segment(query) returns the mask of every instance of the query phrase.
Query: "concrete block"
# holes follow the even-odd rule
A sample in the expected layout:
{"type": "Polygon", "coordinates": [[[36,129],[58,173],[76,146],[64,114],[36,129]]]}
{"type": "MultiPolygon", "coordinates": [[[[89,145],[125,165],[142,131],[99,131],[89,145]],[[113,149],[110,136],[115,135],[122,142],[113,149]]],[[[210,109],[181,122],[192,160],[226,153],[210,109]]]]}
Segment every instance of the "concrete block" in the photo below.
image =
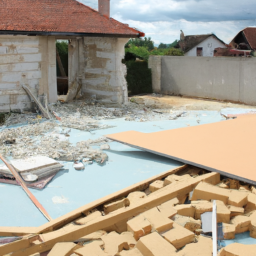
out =
{"type": "Polygon", "coordinates": [[[154,181],[154,182],[150,184],[149,188],[150,192],[153,192],[159,189],[164,187],[164,181],[160,180],[158,180],[154,181]]]}
{"type": "Polygon", "coordinates": [[[249,217],[245,216],[236,216],[232,219],[231,219],[230,223],[235,225],[235,232],[236,234],[241,233],[248,231],[249,231],[250,226],[251,222],[251,219],[249,217]]]}
{"type": "Polygon", "coordinates": [[[205,182],[200,182],[196,187],[194,190],[191,200],[196,200],[200,199],[207,200],[218,200],[222,201],[226,204],[227,204],[229,196],[229,191],[225,189],[222,189],[216,186],[214,186],[205,182]]]}
{"type": "Polygon", "coordinates": [[[248,197],[247,198],[246,210],[248,211],[251,210],[256,210],[256,194],[252,193],[249,193],[248,197]]]}
{"type": "Polygon", "coordinates": [[[179,249],[189,243],[194,242],[195,236],[195,234],[187,229],[185,228],[184,228],[178,224],[174,223],[173,228],[170,230],[162,234],[163,237],[169,242],[177,249],[179,249]]]}
{"type": "Polygon", "coordinates": [[[17,53],[20,54],[29,54],[38,53],[39,51],[38,47],[29,47],[21,46],[17,46],[16,49],[17,49],[17,53]]]}
{"type": "Polygon", "coordinates": [[[172,228],[173,226],[173,221],[160,212],[159,212],[157,208],[155,207],[141,214],[151,223],[152,227],[153,232],[155,230],[160,233],[168,230],[172,228]]]}
{"type": "Polygon", "coordinates": [[[169,256],[176,253],[176,248],[168,242],[160,235],[156,232],[154,232],[150,234],[141,238],[140,239],[137,243],[136,245],[137,249],[141,252],[143,256],[169,256]]]}
{"type": "Polygon", "coordinates": [[[248,192],[241,191],[235,190],[230,190],[229,198],[228,200],[228,204],[231,205],[239,207],[242,207],[247,204],[248,200],[247,198],[250,193],[248,192]]]}
{"type": "Polygon", "coordinates": [[[107,214],[116,210],[122,208],[126,207],[130,205],[130,202],[128,198],[124,198],[124,199],[117,201],[107,204],[104,205],[104,210],[105,214],[107,214]]]}
{"type": "Polygon", "coordinates": [[[181,181],[188,180],[186,179],[191,179],[191,176],[188,174],[187,174],[180,176],[173,174],[165,178],[164,182],[164,186],[169,185],[169,184],[181,181]]]}
{"type": "Polygon", "coordinates": [[[174,222],[187,229],[193,232],[194,232],[199,229],[201,229],[202,225],[201,220],[196,220],[193,218],[179,215],[178,213],[174,218],[173,217],[174,222]]]}
{"type": "Polygon", "coordinates": [[[190,217],[194,218],[195,214],[195,207],[194,207],[190,204],[181,204],[183,205],[178,205],[174,206],[174,209],[177,210],[177,214],[184,216],[190,217]]]}
{"type": "Polygon", "coordinates": [[[142,200],[147,197],[146,193],[139,191],[134,191],[136,192],[131,192],[127,197],[128,200],[129,198],[130,204],[131,205],[138,203],[142,200]]]}
{"type": "Polygon", "coordinates": [[[148,234],[151,233],[152,228],[151,223],[142,215],[138,215],[140,216],[137,216],[127,222],[127,230],[133,233],[134,238],[137,240],[139,240],[139,238],[148,234]]]}
{"type": "Polygon", "coordinates": [[[230,244],[223,248],[218,255],[219,256],[255,256],[256,246],[255,244],[251,245],[247,245],[236,243],[232,243],[234,244],[230,244]]]}
{"type": "Polygon", "coordinates": [[[197,238],[198,242],[196,243],[192,243],[188,244],[176,254],[174,255],[181,256],[212,256],[212,240],[211,238],[207,238],[200,235],[197,238]]]}
{"type": "Polygon", "coordinates": [[[242,207],[238,207],[230,205],[227,205],[227,206],[231,213],[230,212],[230,216],[231,218],[238,215],[243,215],[244,213],[244,208],[242,207]]]}
{"type": "Polygon", "coordinates": [[[217,200],[216,199],[217,211],[217,223],[229,223],[230,221],[230,213],[231,213],[227,206],[221,201],[217,200]]]}
{"type": "Polygon", "coordinates": [[[199,219],[201,218],[201,214],[205,213],[206,212],[212,212],[212,203],[207,201],[191,201],[191,205],[195,207],[195,219],[199,219]]]}
{"type": "Polygon", "coordinates": [[[223,223],[223,235],[225,240],[228,240],[235,239],[235,234],[236,226],[233,224],[229,224],[223,223]]]}

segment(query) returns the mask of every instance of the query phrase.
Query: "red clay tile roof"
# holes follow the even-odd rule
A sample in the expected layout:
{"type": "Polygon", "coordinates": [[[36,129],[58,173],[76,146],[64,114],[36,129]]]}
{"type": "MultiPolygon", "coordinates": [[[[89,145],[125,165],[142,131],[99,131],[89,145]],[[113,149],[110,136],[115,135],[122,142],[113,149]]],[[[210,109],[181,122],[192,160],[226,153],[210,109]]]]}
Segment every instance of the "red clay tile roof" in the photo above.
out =
{"type": "Polygon", "coordinates": [[[144,36],[143,33],[111,18],[109,19],[99,14],[97,11],[74,0],[0,0],[0,31],[31,32],[51,32],[60,33],[95,34],[116,35],[126,37],[133,37],[144,36]]]}
{"type": "Polygon", "coordinates": [[[248,27],[243,30],[243,31],[246,38],[249,44],[252,49],[256,50],[256,27],[248,27]]]}

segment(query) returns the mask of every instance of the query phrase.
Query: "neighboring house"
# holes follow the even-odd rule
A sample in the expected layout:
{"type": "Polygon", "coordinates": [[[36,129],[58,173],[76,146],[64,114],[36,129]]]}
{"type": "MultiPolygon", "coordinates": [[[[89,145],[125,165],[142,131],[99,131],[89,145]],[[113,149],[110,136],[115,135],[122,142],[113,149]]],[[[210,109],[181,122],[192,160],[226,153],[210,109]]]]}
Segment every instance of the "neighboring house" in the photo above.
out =
{"type": "Polygon", "coordinates": [[[29,86],[37,96],[45,94],[48,98],[48,102],[53,103],[57,101],[56,49],[56,40],[69,40],[69,65],[68,84],[70,88],[68,96],[71,100],[80,93],[113,103],[121,104],[127,102],[127,86],[125,78],[126,68],[121,62],[124,56],[124,47],[129,38],[144,37],[144,33],[132,28],[109,17],[110,9],[110,0],[99,0],[99,12],[74,0],[1,0],[0,5],[0,111],[31,109],[31,101],[21,85],[29,86]]]}
{"type": "Polygon", "coordinates": [[[255,51],[256,49],[256,27],[247,27],[239,32],[233,39],[230,44],[231,47],[236,49],[243,50],[251,50],[255,51]]]}
{"type": "Polygon", "coordinates": [[[198,35],[192,35],[184,36],[184,34],[182,31],[181,36],[179,43],[180,48],[184,51],[186,57],[187,56],[196,56],[213,57],[214,55],[214,49],[219,47],[224,48],[226,48],[226,44],[215,35],[214,34],[198,35]]]}

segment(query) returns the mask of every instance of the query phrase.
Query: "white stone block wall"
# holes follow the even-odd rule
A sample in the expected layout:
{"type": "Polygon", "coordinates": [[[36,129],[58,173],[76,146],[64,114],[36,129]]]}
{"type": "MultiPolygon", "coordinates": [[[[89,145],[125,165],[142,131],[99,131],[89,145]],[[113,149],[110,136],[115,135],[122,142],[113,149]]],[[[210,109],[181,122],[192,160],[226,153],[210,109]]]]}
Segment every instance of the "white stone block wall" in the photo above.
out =
{"type": "Polygon", "coordinates": [[[128,96],[126,78],[125,80],[126,72],[126,66],[122,62],[125,53],[124,51],[124,47],[128,39],[117,38],[95,37],[85,37],[83,43],[84,41],[84,64],[82,78],[82,83],[83,85],[82,90],[85,95],[89,97],[95,94],[97,99],[105,101],[111,103],[124,104],[128,102],[128,96]]]}
{"type": "Polygon", "coordinates": [[[30,99],[22,87],[23,84],[29,86],[36,95],[47,93],[50,102],[54,102],[57,98],[56,77],[56,61],[55,38],[32,36],[34,37],[24,36],[1,35],[0,38],[0,112],[23,110],[31,108],[31,101],[30,99]],[[52,91],[48,87],[49,81],[52,91]]]}

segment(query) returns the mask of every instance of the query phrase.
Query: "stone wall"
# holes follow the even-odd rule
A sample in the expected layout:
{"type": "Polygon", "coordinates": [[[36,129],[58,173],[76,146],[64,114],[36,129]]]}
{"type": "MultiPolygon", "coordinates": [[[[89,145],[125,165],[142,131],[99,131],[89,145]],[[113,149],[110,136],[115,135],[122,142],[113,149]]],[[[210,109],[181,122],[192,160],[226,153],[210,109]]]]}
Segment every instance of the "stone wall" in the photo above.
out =
{"type": "Polygon", "coordinates": [[[43,37],[13,36],[7,36],[2,35],[0,38],[0,112],[16,111],[16,110],[20,111],[31,108],[31,101],[22,87],[23,84],[29,86],[33,91],[37,95],[47,94],[50,102],[55,102],[57,98],[56,81],[56,65],[55,38],[43,37]]]}

